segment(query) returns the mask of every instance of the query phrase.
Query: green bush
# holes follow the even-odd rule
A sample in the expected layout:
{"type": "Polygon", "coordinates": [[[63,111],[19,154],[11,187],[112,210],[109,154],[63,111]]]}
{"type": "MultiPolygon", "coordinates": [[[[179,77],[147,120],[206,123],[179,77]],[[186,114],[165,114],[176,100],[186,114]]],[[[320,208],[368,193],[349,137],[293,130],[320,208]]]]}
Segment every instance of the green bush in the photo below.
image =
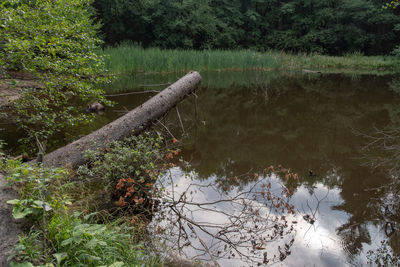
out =
{"type": "MultiPolygon", "coordinates": [[[[158,176],[167,166],[166,160],[174,158],[179,152],[175,149],[166,149],[163,145],[163,138],[159,135],[154,137],[148,134],[141,134],[143,135],[130,137],[123,141],[110,144],[106,149],[107,153],[103,153],[100,151],[86,151],[86,157],[89,163],[80,167],[77,173],[84,177],[95,177],[103,181],[107,188],[111,200],[119,207],[131,214],[137,214],[139,213],[150,214],[153,203],[152,197],[157,193],[157,189],[154,185],[158,176]]],[[[168,164],[173,167],[173,162],[168,164]]]]}
{"type": "Polygon", "coordinates": [[[132,228],[128,227],[124,224],[120,225],[112,224],[94,224],[89,222],[89,215],[82,219],[79,214],[75,212],[74,216],[54,216],[49,223],[47,240],[53,245],[53,250],[57,252],[52,255],[56,258],[58,264],[65,266],[98,266],[102,265],[107,266],[118,263],[122,266],[142,266],[144,257],[143,250],[143,246],[135,243],[131,234],[132,228]]]}
{"type": "Polygon", "coordinates": [[[96,99],[105,103],[103,91],[96,88],[96,84],[104,80],[99,74],[104,72],[103,58],[93,52],[101,43],[100,39],[96,36],[99,26],[93,23],[90,10],[90,1],[84,0],[56,0],[52,1],[40,0],[0,0],[0,72],[7,76],[17,72],[29,73],[32,79],[36,79],[40,88],[29,88],[22,91],[20,99],[15,102],[15,112],[21,126],[26,130],[31,141],[38,137],[41,141],[45,140],[56,132],[80,123],[88,122],[91,117],[83,114],[80,109],[75,107],[78,102],[96,99]]]}
{"type": "Polygon", "coordinates": [[[156,260],[150,258],[144,254],[144,246],[136,243],[132,234],[133,227],[129,227],[125,224],[96,224],[90,222],[89,216],[82,217],[79,213],[75,213],[71,216],[57,213],[51,219],[46,227],[46,233],[38,229],[33,229],[26,235],[21,236],[10,258],[13,260],[12,266],[20,266],[17,262],[25,263],[25,266],[34,266],[46,264],[46,266],[143,266],[144,263],[150,261],[155,262],[148,265],[157,265],[156,260]]]}
{"type": "Polygon", "coordinates": [[[63,0],[47,1],[43,0],[27,1],[16,1],[2,0],[0,6],[1,29],[0,36],[2,41],[1,52],[1,66],[7,70],[26,70],[34,73],[40,71],[56,74],[75,74],[89,76],[102,69],[100,58],[94,54],[93,50],[100,44],[100,40],[95,36],[98,26],[93,24],[87,9],[89,1],[81,0],[63,0]]]}
{"type": "Polygon", "coordinates": [[[15,185],[19,188],[20,198],[7,201],[7,203],[13,205],[13,215],[15,219],[21,219],[27,217],[33,220],[34,223],[41,222],[44,216],[49,216],[54,212],[62,212],[67,210],[67,205],[71,203],[66,193],[70,185],[69,180],[69,174],[65,169],[47,168],[22,164],[18,161],[8,160],[5,164],[6,171],[10,172],[6,178],[9,183],[15,185]]]}
{"type": "Polygon", "coordinates": [[[46,264],[46,266],[142,266],[147,260],[155,261],[151,265],[158,264],[154,258],[144,254],[144,246],[137,242],[137,229],[126,224],[123,219],[111,221],[103,218],[106,223],[96,223],[92,218],[97,217],[92,214],[84,216],[79,212],[70,208],[72,198],[68,194],[77,189],[69,179],[69,174],[63,169],[46,168],[22,164],[18,161],[8,160],[6,164],[9,174],[7,180],[20,189],[20,198],[8,201],[8,203],[13,205],[13,212],[14,218],[19,219],[27,217],[34,223],[28,234],[20,236],[19,241],[10,257],[13,262],[12,266],[33,266],[46,264]]]}

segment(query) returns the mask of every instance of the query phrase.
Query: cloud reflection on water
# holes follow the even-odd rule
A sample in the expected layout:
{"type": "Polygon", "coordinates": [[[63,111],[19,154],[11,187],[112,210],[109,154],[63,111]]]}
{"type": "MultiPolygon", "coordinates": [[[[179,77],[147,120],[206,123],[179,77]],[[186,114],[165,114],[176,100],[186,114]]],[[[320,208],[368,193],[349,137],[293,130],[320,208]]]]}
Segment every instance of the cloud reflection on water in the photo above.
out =
{"type": "Polygon", "coordinates": [[[276,262],[286,257],[286,253],[293,241],[294,230],[291,223],[294,219],[289,212],[294,209],[286,202],[286,194],[281,188],[276,179],[264,179],[261,175],[259,180],[237,187],[233,187],[228,191],[222,190],[217,184],[217,176],[213,176],[206,181],[191,180],[180,168],[173,168],[170,175],[166,175],[164,179],[160,179],[159,183],[166,184],[170,176],[173,185],[166,194],[172,197],[164,207],[174,210],[178,210],[181,214],[177,216],[177,212],[163,213],[154,220],[161,219],[160,226],[167,232],[161,239],[168,240],[167,245],[179,248],[183,242],[181,237],[187,232],[189,236],[190,246],[184,246],[181,250],[186,257],[194,259],[211,260],[210,254],[216,258],[221,266],[232,266],[255,265],[268,262],[276,262]],[[210,253],[205,250],[200,240],[204,241],[210,253]],[[188,228],[189,223],[196,228],[195,232],[188,228]],[[202,229],[194,223],[202,224],[202,229]],[[193,203],[201,203],[199,206],[193,203]],[[177,217],[182,218],[178,222],[177,217]],[[181,235],[175,235],[181,231],[181,235]]]}
{"type": "MultiPolygon", "coordinates": [[[[332,208],[343,203],[339,188],[330,189],[321,183],[316,183],[312,190],[303,185],[297,188],[291,200],[296,209],[296,216],[287,216],[287,221],[295,226],[295,240],[289,256],[282,262],[277,263],[281,266],[323,266],[333,266],[366,265],[366,250],[375,248],[384,238],[378,228],[372,224],[368,225],[369,232],[373,233],[372,244],[363,244],[364,250],[358,255],[353,255],[346,248],[347,244],[338,233],[338,228],[348,223],[351,216],[343,211],[332,208]],[[304,219],[304,215],[314,216],[315,221],[312,225],[304,219]]],[[[224,202],[211,206],[215,211],[208,211],[197,209],[194,205],[191,211],[186,211],[194,221],[205,223],[224,224],[227,220],[227,216],[220,211],[234,214],[238,214],[240,210],[234,211],[235,205],[224,202]]],[[[178,196],[184,192],[194,183],[193,178],[184,173],[179,167],[170,169],[174,185],[174,192],[178,196]]],[[[221,197],[221,192],[205,187],[198,190],[193,196],[193,201],[199,203],[218,201],[221,197]]],[[[217,261],[222,266],[247,266],[252,265],[236,257],[230,259],[223,257],[217,261]]],[[[186,248],[182,250],[187,257],[211,261],[207,253],[186,248]]],[[[216,239],[199,231],[197,233],[210,249],[218,248],[216,239]]],[[[285,246],[280,239],[264,247],[268,255],[279,254],[277,246],[285,246]]],[[[281,190],[281,181],[273,174],[268,178],[271,183],[271,192],[278,194],[281,190]]],[[[241,188],[234,188],[231,193],[248,190],[254,184],[250,183],[241,188]]],[[[195,247],[203,248],[196,236],[192,235],[190,240],[195,247]]],[[[219,178],[214,175],[206,181],[194,181],[198,184],[207,184],[219,178]]],[[[265,206],[259,196],[254,199],[254,205],[265,206]]],[[[161,225],[166,228],[169,220],[164,220],[161,225]]],[[[263,208],[264,216],[269,213],[267,207],[263,208]]],[[[261,188],[255,188],[254,190],[260,192],[261,188]]],[[[217,235],[217,231],[212,233],[217,235]]],[[[170,242],[170,246],[175,245],[170,242]]]]}

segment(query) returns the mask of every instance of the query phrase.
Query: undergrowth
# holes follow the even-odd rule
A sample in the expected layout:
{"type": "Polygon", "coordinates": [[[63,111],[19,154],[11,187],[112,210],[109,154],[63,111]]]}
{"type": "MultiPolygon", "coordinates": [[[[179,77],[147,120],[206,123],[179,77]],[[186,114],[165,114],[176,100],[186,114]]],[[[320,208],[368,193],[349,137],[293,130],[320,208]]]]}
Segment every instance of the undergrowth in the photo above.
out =
{"type": "Polygon", "coordinates": [[[160,174],[168,167],[175,165],[167,162],[179,154],[179,150],[175,148],[176,139],[172,140],[169,145],[166,144],[164,138],[159,135],[155,136],[146,133],[139,136],[134,136],[127,138],[123,141],[110,143],[106,148],[107,153],[98,150],[94,151],[86,151],[87,164],[82,166],[78,170],[78,174],[82,177],[86,177],[98,180],[103,182],[109,199],[115,203],[117,209],[123,210],[127,214],[133,215],[132,221],[136,221],[137,216],[142,216],[142,219],[150,219],[153,210],[158,205],[152,201],[158,196],[159,190],[155,185],[155,183],[160,174]]]}
{"type": "Polygon", "coordinates": [[[144,242],[149,239],[146,235],[145,227],[152,215],[151,210],[157,206],[153,199],[158,190],[154,185],[156,179],[163,170],[174,163],[165,163],[179,153],[177,149],[167,148],[175,145],[175,139],[168,146],[162,137],[145,134],[138,137],[131,137],[123,141],[109,144],[104,154],[100,151],[87,151],[89,163],[80,169],[74,176],[68,170],[26,165],[1,155],[1,171],[7,173],[7,179],[20,193],[20,198],[8,201],[13,207],[13,216],[17,219],[27,219],[32,226],[29,232],[21,236],[10,258],[15,266],[143,266],[161,266],[161,261],[144,242]],[[91,182],[96,181],[91,189],[81,180],[91,182]],[[96,201],[96,207],[89,202],[96,201]]]}

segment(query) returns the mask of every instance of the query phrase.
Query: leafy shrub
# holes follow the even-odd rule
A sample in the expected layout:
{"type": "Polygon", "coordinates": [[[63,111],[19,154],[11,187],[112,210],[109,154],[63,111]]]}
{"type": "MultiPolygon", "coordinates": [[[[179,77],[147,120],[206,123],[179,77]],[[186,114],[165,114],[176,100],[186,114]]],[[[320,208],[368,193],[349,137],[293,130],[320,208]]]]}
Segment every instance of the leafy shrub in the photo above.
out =
{"type": "Polygon", "coordinates": [[[13,259],[10,265],[12,267],[23,267],[17,263],[20,262],[26,264],[22,266],[28,267],[35,266],[32,264],[40,264],[40,262],[44,261],[43,248],[43,243],[41,242],[42,236],[40,232],[31,230],[28,234],[25,234],[19,237],[19,241],[14,248],[9,258],[10,260],[13,259]]]}
{"type": "Polygon", "coordinates": [[[148,134],[143,134],[139,136],[132,136],[121,142],[115,142],[109,145],[106,149],[107,153],[103,154],[101,151],[87,151],[86,154],[89,163],[79,168],[78,172],[81,176],[92,177],[96,177],[102,179],[106,185],[111,198],[117,206],[122,207],[132,213],[136,213],[144,211],[148,212],[153,205],[152,196],[157,193],[157,188],[154,187],[154,183],[162,171],[168,166],[174,166],[173,163],[166,164],[166,160],[171,160],[180,152],[176,149],[168,149],[163,146],[163,139],[160,135],[153,137],[148,134]]]}
{"type": "Polygon", "coordinates": [[[143,247],[139,244],[135,244],[131,234],[132,229],[124,224],[120,225],[112,224],[94,224],[89,222],[89,216],[81,218],[79,213],[76,213],[72,216],[54,216],[49,223],[48,230],[48,239],[57,253],[52,255],[57,259],[57,264],[61,264],[65,266],[89,266],[110,265],[118,262],[132,266],[143,264],[143,247]]]}
{"type": "Polygon", "coordinates": [[[79,213],[75,212],[72,216],[56,213],[46,226],[46,233],[38,229],[32,229],[29,234],[21,237],[10,258],[16,262],[24,262],[30,266],[46,263],[46,266],[142,266],[146,258],[143,252],[145,248],[140,244],[136,244],[132,236],[132,227],[129,227],[125,224],[118,225],[114,224],[98,224],[90,223],[89,216],[82,217],[79,213]]]}
{"type": "Polygon", "coordinates": [[[69,177],[69,175],[67,171],[63,169],[47,168],[22,164],[18,161],[8,160],[7,165],[8,169],[12,171],[6,179],[11,183],[15,184],[19,188],[20,194],[20,198],[7,201],[7,203],[13,205],[13,215],[15,219],[21,219],[27,217],[35,221],[40,221],[46,213],[52,210],[66,210],[70,201],[68,197],[65,193],[67,188],[70,184],[66,183],[69,177]]]}
{"type": "Polygon", "coordinates": [[[47,168],[22,164],[18,161],[8,160],[6,165],[9,172],[8,181],[19,188],[21,198],[8,201],[8,203],[13,205],[13,214],[16,219],[27,218],[34,222],[29,233],[20,237],[18,243],[15,247],[10,259],[14,261],[14,266],[33,266],[37,265],[56,266],[141,266],[147,259],[143,252],[144,247],[136,241],[133,228],[120,220],[101,224],[95,223],[91,220],[91,215],[82,216],[80,212],[71,212],[68,206],[72,204],[68,193],[73,185],[70,181],[68,171],[61,169],[47,168]],[[26,265],[17,265],[21,263],[26,265]]]}
{"type": "Polygon", "coordinates": [[[22,90],[20,99],[15,102],[15,111],[20,125],[28,134],[31,141],[38,137],[41,142],[56,132],[79,123],[89,122],[91,117],[82,113],[76,106],[77,101],[87,101],[94,99],[107,103],[103,96],[102,90],[95,88],[95,84],[104,80],[98,76],[105,71],[102,58],[92,51],[102,43],[96,35],[98,26],[93,23],[89,9],[90,0],[62,0],[48,1],[44,0],[26,1],[0,0],[0,72],[7,74],[15,72],[27,72],[33,79],[37,79],[40,88],[30,88],[22,90]]]}

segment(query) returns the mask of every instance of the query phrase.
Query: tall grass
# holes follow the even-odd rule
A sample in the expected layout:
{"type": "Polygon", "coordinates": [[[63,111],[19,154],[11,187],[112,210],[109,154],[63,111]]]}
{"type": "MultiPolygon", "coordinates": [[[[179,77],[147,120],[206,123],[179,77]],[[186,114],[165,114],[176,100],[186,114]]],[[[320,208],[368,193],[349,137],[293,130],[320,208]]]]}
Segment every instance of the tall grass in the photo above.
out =
{"type": "Polygon", "coordinates": [[[228,71],[263,70],[292,70],[311,69],[321,71],[348,71],[381,72],[400,72],[400,62],[398,58],[389,56],[364,56],[358,53],[348,55],[341,57],[326,56],[314,54],[294,54],[275,51],[269,51],[262,53],[249,50],[205,50],[201,51],[193,50],[162,50],[158,48],[149,48],[145,49],[141,47],[127,43],[114,48],[106,48],[99,53],[106,56],[106,66],[112,73],[143,72],[171,73],[188,71],[194,69],[198,71],[228,71]]]}
{"type": "MultiPolygon", "coordinates": [[[[300,72],[269,71],[271,72],[261,71],[205,71],[201,73],[202,77],[201,87],[204,88],[251,88],[263,88],[269,84],[271,80],[275,80],[284,77],[289,77],[298,76],[300,72]]],[[[141,91],[162,90],[186,74],[183,72],[175,72],[173,73],[166,73],[162,74],[158,73],[125,73],[120,75],[111,83],[106,83],[101,86],[108,94],[115,94],[132,91],[141,91]]]]}

